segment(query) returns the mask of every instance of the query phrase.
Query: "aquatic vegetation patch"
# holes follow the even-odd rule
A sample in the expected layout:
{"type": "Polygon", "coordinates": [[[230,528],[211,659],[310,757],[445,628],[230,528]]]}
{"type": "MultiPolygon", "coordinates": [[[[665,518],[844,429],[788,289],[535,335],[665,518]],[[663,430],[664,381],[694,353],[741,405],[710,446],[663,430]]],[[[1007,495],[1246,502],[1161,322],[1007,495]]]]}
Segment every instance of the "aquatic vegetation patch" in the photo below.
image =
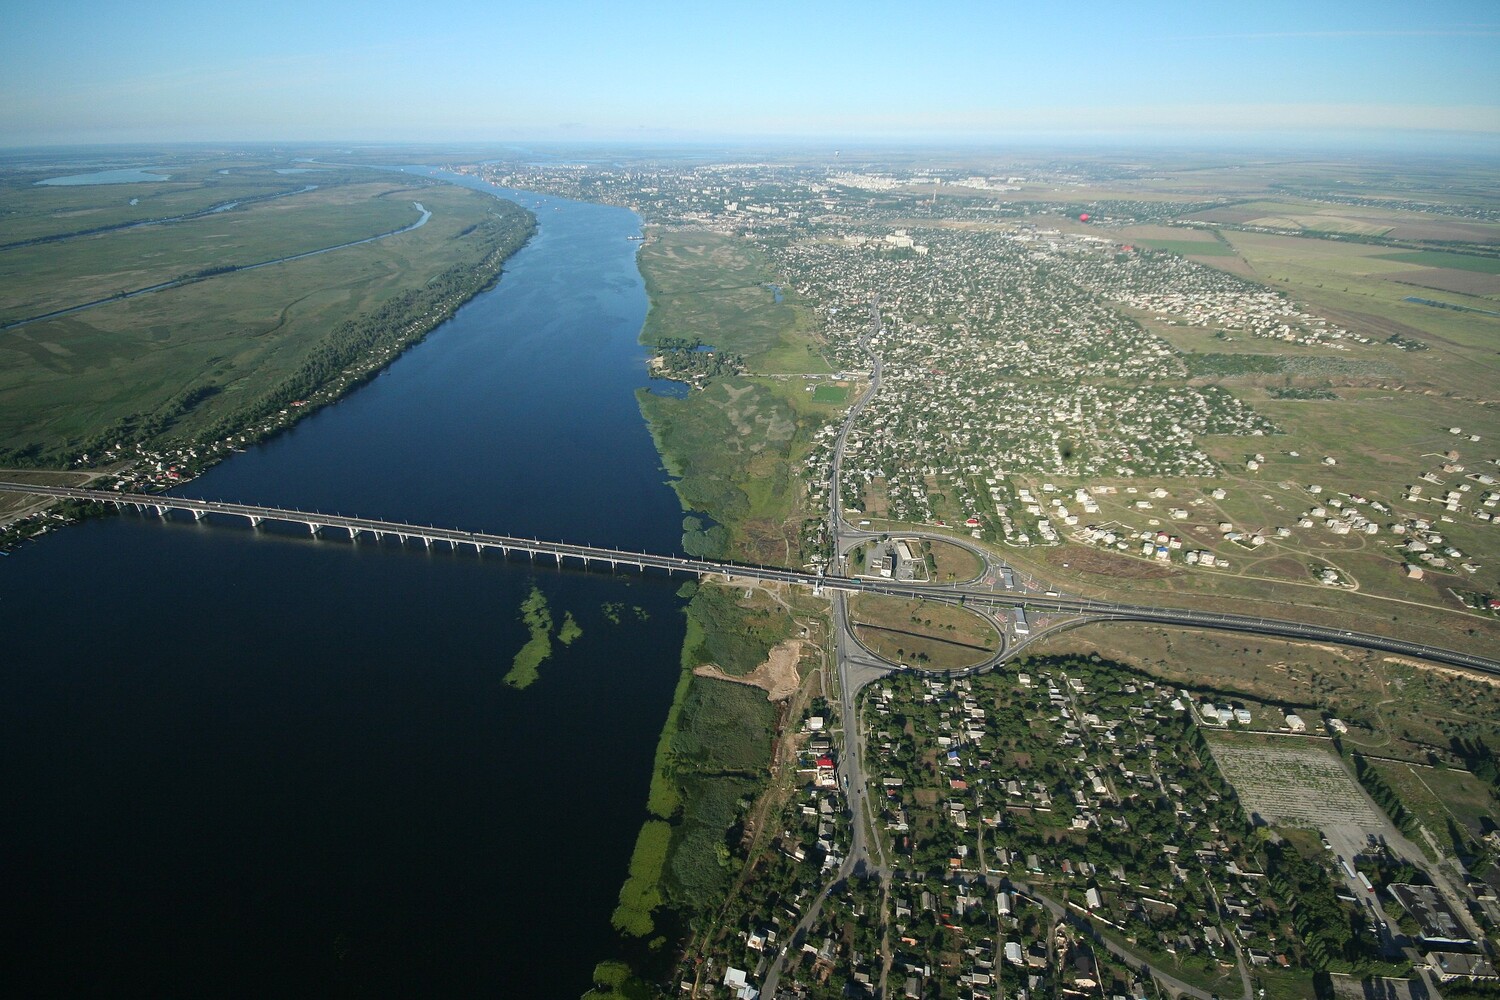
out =
{"type": "Polygon", "coordinates": [[[538,587],[533,586],[528,596],[520,606],[521,616],[530,633],[530,638],[515,655],[511,668],[504,678],[505,682],[515,688],[524,690],[538,679],[540,664],[550,657],[552,651],[551,638],[553,620],[547,600],[538,587]]]}

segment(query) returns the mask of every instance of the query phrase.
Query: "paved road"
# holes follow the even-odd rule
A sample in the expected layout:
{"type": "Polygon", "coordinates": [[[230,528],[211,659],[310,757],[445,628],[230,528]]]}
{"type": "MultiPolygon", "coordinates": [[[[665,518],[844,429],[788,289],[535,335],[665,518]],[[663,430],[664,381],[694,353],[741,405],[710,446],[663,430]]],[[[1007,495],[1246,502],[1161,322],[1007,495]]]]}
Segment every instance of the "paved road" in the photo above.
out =
{"type": "Polygon", "coordinates": [[[817,591],[865,592],[942,601],[991,610],[1023,606],[1034,613],[1054,613],[1078,616],[1081,621],[1132,621],[1312,640],[1411,656],[1500,676],[1500,659],[1390,637],[1282,619],[1077,598],[1072,596],[996,591],[980,586],[930,586],[640,552],[386,521],[375,519],[169,496],[0,482],[0,492],[34,494],[150,509],[188,511],[197,516],[226,515],[303,524],[315,531],[332,528],[395,538],[517,553],[575,559],[586,565],[606,565],[810,586],[817,591]]]}
{"type": "MultiPolygon", "coordinates": [[[[838,589],[831,594],[832,635],[839,696],[839,711],[843,742],[838,763],[839,786],[845,797],[851,825],[851,844],[837,872],[810,903],[769,968],[761,990],[763,996],[774,1000],[787,957],[800,947],[834,887],[856,873],[865,872],[869,854],[866,826],[874,830],[874,814],[866,793],[868,785],[863,769],[864,748],[857,702],[858,692],[869,682],[897,669],[869,653],[856,639],[848,621],[846,590],[838,589]]],[[[855,531],[842,517],[841,472],[847,438],[859,415],[879,390],[882,361],[869,348],[869,340],[881,330],[878,295],[872,300],[870,325],[858,344],[871,360],[871,383],[850,408],[836,440],[830,465],[830,486],[827,530],[835,560],[832,570],[841,574],[847,553],[868,534],[855,531]]]]}

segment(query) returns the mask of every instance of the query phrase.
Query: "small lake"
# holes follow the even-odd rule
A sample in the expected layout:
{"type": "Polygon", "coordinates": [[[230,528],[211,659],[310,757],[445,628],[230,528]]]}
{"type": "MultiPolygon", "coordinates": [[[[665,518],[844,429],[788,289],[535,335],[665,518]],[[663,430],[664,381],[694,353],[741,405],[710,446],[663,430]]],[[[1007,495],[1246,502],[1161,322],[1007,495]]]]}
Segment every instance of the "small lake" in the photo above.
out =
{"type": "Polygon", "coordinates": [[[158,174],[137,168],[123,168],[50,178],[36,182],[39,186],[78,186],[120,184],[164,181],[170,179],[170,174],[158,174]]]}

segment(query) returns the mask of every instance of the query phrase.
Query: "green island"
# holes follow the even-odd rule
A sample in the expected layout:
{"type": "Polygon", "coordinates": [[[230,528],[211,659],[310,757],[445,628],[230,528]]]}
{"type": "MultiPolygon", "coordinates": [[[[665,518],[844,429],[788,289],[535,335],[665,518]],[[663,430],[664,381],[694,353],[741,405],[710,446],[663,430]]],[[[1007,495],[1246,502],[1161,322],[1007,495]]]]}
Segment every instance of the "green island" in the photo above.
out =
{"type": "MultiPolygon", "coordinates": [[[[154,488],[186,480],[224,455],[278,432],[361,384],[498,279],[505,260],[525,243],[535,228],[531,213],[485,194],[418,176],[353,166],[296,167],[274,158],[182,154],[162,166],[169,179],[132,184],[128,201],[110,186],[37,186],[38,172],[17,166],[0,179],[0,375],[0,466],[16,469],[78,469],[88,478],[106,474],[126,488],[154,488]]],[[[9,534],[25,535],[28,523],[20,521],[9,534]]]]}
{"type": "Polygon", "coordinates": [[[649,620],[649,613],[643,608],[636,605],[628,606],[622,602],[604,602],[601,606],[601,615],[606,622],[613,625],[619,625],[627,611],[643,622],[649,620]]]}
{"type": "Polygon", "coordinates": [[[563,645],[567,646],[583,635],[583,630],[578,624],[571,611],[565,611],[563,621],[559,629],[557,638],[563,645]]]}
{"type": "MultiPolygon", "coordinates": [[[[540,664],[549,658],[552,652],[551,637],[553,619],[547,599],[538,587],[534,586],[520,605],[520,616],[529,631],[529,639],[514,656],[511,668],[504,677],[505,683],[517,689],[525,689],[538,679],[540,664]]],[[[564,644],[570,643],[581,631],[574,622],[573,632],[564,644]]],[[[567,621],[573,620],[568,616],[567,621]]]]}

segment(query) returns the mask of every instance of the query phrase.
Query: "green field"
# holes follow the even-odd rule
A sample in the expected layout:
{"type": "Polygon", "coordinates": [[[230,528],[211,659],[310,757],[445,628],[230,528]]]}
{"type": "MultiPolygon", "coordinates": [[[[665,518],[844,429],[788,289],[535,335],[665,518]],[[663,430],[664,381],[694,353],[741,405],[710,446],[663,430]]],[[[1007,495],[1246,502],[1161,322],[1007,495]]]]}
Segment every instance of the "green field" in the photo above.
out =
{"type": "Polygon", "coordinates": [[[1500,258],[1434,251],[1417,251],[1403,253],[1381,254],[1379,259],[1396,261],[1435,268],[1445,268],[1489,274],[1500,274],[1500,258]]]}
{"type": "Polygon", "coordinates": [[[147,226],[0,251],[0,324],[9,323],[210,270],[244,266],[381,235],[416,222],[421,215],[412,203],[421,197],[409,187],[392,185],[382,179],[302,193],[171,225],[147,226]]]}
{"type": "Polygon", "coordinates": [[[277,174],[276,169],[299,169],[293,163],[230,157],[166,160],[148,169],[169,175],[169,180],[107,185],[55,186],[38,185],[36,181],[68,171],[14,171],[0,175],[0,246],[34,239],[90,232],[123,225],[179,218],[236,201],[241,208],[289,196],[311,185],[320,189],[337,186],[357,178],[369,179],[373,172],[339,167],[319,168],[291,174],[277,174]]]}
{"type": "Polygon", "coordinates": [[[1409,810],[1444,849],[1454,853],[1473,854],[1482,848],[1481,836],[1499,806],[1486,783],[1474,775],[1463,771],[1386,761],[1371,762],[1396,793],[1404,807],[1409,810]]]}
{"type": "MultiPolygon", "coordinates": [[[[475,280],[484,282],[531,231],[527,213],[477,192],[418,179],[365,172],[362,180],[265,202],[175,226],[132,229],[0,252],[8,315],[47,303],[68,303],[110,284],[129,284],[215,262],[249,262],[373,235],[416,221],[415,200],[434,213],[426,225],[409,233],[292,262],[226,274],[7,331],[0,343],[0,456],[15,464],[55,463],[111,442],[184,442],[229,431],[237,420],[261,419],[335,378],[353,362],[378,363],[375,351],[399,349],[397,330],[418,334],[475,280]],[[373,324],[390,333],[368,342],[340,327],[362,316],[362,332],[373,324]],[[224,250],[211,250],[210,232],[234,231],[224,250]],[[147,247],[154,248],[146,261],[134,260],[147,247]],[[52,261],[52,272],[33,260],[52,261]]],[[[122,199],[118,186],[62,189],[36,188],[43,198],[67,197],[69,212],[41,212],[8,221],[3,236],[39,231],[44,220],[57,232],[73,222],[86,198],[122,199]]],[[[223,194],[198,190],[167,193],[176,202],[216,203],[223,194]]],[[[99,208],[105,218],[117,217],[118,208],[99,208]]],[[[4,197],[19,198],[14,185],[4,197]]]]}
{"type": "Polygon", "coordinates": [[[813,326],[812,314],[789,289],[778,304],[765,286],[777,278],[765,256],[745,240],[705,231],[656,231],[640,252],[639,263],[652,304],[640,340],[649,345],[671,337],[702,341],[724,351],[744,355],[751,370],[760,373],[827,373],[832,371],[810,341],[809,332],[813,326]]]}
{"type": "MultiPolygon", "coordinates": [[[[761,252],[746,241],[711,233],[654,232],[637,257],[652,302],[641,342],[656,345],[664,336],[702,342],[745,357],[750,375],[714,377],[682,399],[638,392],[638,401],[684,509],[709,515],[720,525],[711,532],[696,531],[694,544],[710,544],[732,557],[771,564],[800,564],[801,492],[797,473],[810,447],[809,428],[835,416],[849,389],[767,374],[829,374],[813,335],[814,318],[789,290],[778,305],[764,285],[776,280],[761,252]]],[[[732,676],[746,674],[764,661],[771,646],[795,633],[789,610],[760,591],[694,586],[682,656],[684,672],[656,758],[648,809],[670,823],[671,843],[649,877],[640,876],[634,863],[616,923],[640,931],[652,925],[638,916],[644,907],[661,899],[691,915],[706,914],[721,904],[734,867],[726,854],[725,833],[761,793],[776,729],[776,710],[759,689],[692,675],[692,667],[711,662],[732,676]]]]}
{"type": "Polygon", "coordinates": [[[774,278],[762,253],[745,240],[704,232],[665,232],[654,235],[637,257],[652,301],[640,341],[652,345],[665,336],[699,340],[745,356],[751,375],[711,379],[705,388],[678,400],[639,392],[639,403],[685,510],[706,513],[728,533],[727,555],[781,565],[799,563],[799,491],[792,476],[810,447],[809,428],[833,417],[847,397],[847,388],[819,383],[811,392],[805,380],[756,376],[791,372],[830,373],[813,334],[813,317],[789,291],[778,305],[763,286],[774,278]],[[836,402],[818,394],[825,389],[844,392],[844,399],[836,402]]]}
{"type": "Polygon", "coordinates": [[[1183,240],[1138,239],[1134,241],[1136,245],[1150,249],[1168,251],[1184,256],[1235,256],[1235,252],[1230,247],[1216,240],[1193,241],[1183,240]]]}
{"type": "Polygon", "coordinates": [[[930,669],[960,669],[983,661],[993,654],[998,645],[998,636],[993,626],[972,612],[948,605],[861,593],[849,600],[850,616],[860,641],[884,658],[930,669]]]}

